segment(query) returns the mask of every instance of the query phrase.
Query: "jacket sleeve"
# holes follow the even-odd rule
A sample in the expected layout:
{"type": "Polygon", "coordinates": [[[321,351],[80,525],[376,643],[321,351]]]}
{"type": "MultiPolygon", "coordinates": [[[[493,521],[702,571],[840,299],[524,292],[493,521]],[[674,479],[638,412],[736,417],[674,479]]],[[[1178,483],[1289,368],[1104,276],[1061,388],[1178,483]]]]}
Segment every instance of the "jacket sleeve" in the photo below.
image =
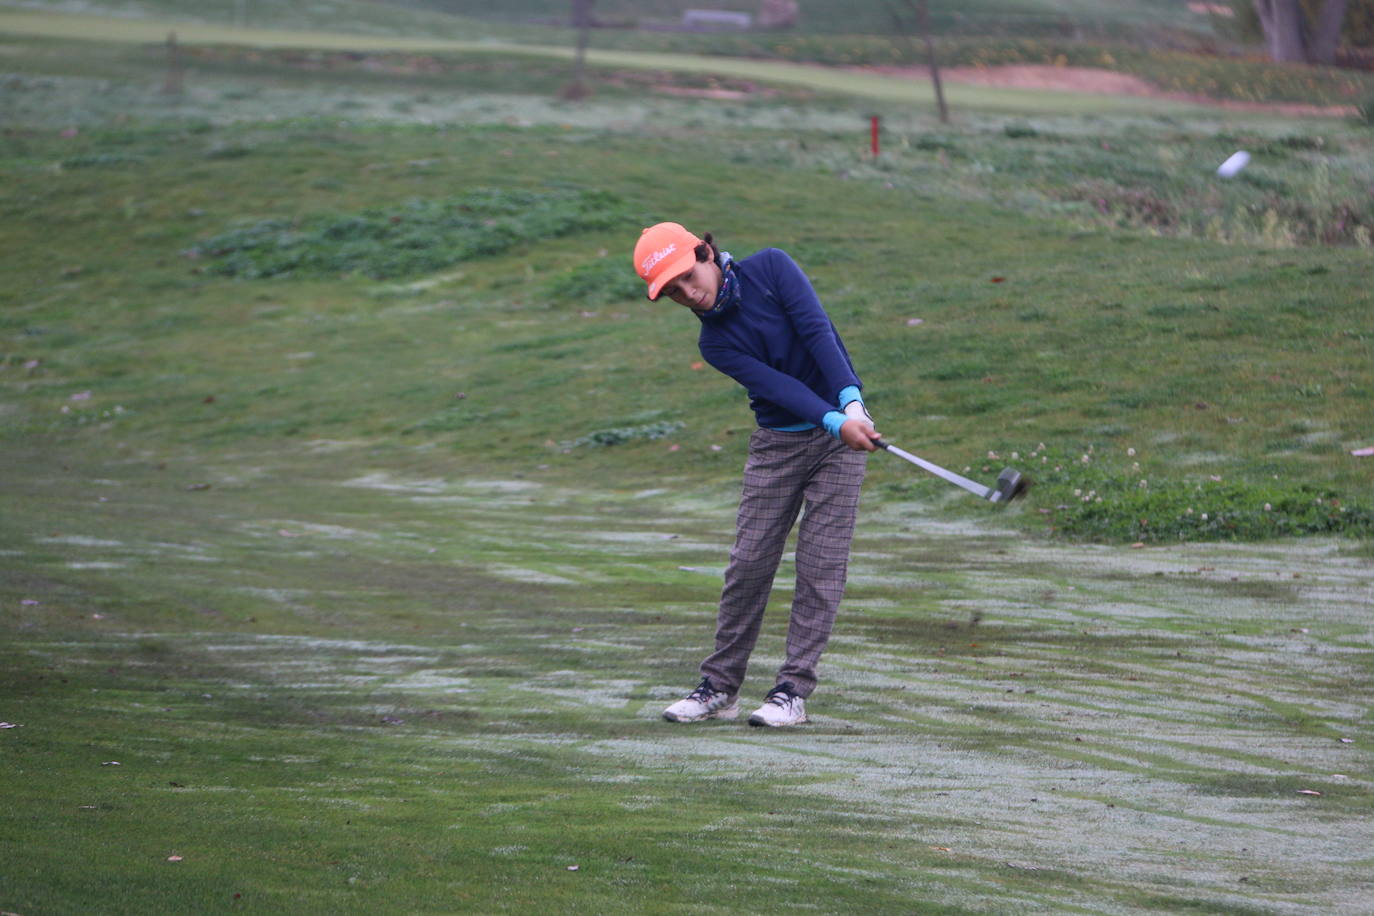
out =
{"type": "Polygon", "coordinates": [[[778,249],[770,249],[767,253],[773,288],[798,337],[819,366],[832,397],[838,400],[842,391],[849,387],[862,388],[862,384],[854,370],[839,340],[834,326],[819,300],[807,276],[787,253],[778,249]]]}
{"type": "Polygon", "coordinates": [[[804,420],[821,427],[825,413],[835,410],[835,405],[825,402],[800,381],[767,365],[762,361],[736,348],[703,342],[700,347],[703,357],[715,368],[743,385],[751,396],[762,396],[804,420]]]}

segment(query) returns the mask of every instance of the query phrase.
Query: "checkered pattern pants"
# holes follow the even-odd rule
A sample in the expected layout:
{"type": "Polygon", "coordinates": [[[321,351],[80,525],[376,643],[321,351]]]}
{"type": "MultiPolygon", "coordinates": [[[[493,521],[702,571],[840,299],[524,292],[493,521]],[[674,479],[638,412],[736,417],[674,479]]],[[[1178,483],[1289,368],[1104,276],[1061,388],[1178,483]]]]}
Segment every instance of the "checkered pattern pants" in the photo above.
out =
{"type": "Polygon", "coordinates": [[[701,672],[719,689],[737,693],[744,680],[749,658],[755,646],[786,538],[803,507],[796,548],[796,582],[786,643],[786,658],[777,675],[777,682],[790,681],[797,694],[808,697],[817,684],[816,666],[830,636],[846,580],[849,551],[856,520],[860,489],[866,468],[867,452],[853,451],[822,429],[788,432],[759,428],[751,436],[737,523],[736,541],[731,551],[719,608],[714,652],[701,664],[701,672]]]}

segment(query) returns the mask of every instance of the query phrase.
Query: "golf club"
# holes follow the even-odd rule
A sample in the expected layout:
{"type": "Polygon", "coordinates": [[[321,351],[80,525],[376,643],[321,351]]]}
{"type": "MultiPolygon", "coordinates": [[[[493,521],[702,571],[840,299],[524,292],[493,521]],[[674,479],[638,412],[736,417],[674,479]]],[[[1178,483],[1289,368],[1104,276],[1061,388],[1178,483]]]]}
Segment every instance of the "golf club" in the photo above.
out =
{"type": "Polygon", "coordinates": [[[1004,469],[999,475],[996,488],[990,488],[957,474],[881,440],[876,440],[875,445],[990,502],[999,503],[1009,502],[1024,494],[1030,483],[1021,473],[1009,467],[1004,469]]]}

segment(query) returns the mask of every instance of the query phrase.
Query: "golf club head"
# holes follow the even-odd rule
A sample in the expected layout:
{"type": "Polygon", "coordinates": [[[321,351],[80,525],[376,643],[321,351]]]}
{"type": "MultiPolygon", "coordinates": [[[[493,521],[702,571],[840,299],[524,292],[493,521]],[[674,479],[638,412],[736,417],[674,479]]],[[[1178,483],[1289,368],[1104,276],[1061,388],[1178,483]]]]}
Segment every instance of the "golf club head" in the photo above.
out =
{"type": "Polygon", "coordinates": [[[1023,495],[1030,485],[1030,481],[1019,472],[1011,468],[1005,468],[999,475],[994,493],[991,501],[1004,503],[1009,502],[1023,495]]]}

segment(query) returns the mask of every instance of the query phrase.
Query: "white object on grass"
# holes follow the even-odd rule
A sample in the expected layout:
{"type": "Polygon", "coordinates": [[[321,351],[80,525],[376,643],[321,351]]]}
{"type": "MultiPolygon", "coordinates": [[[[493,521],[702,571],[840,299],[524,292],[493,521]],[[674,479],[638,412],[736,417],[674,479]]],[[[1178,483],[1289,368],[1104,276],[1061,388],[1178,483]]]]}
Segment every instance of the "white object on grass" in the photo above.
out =
{"type": "Polygon", "coordinates": [[[1233,177],[1249,164],[1251,157],[1249,153],[1243,150],[1239,150],[1226,159],[1217,169],[1217,173],[1220,177],[1227,178],[1233,177]]]}

